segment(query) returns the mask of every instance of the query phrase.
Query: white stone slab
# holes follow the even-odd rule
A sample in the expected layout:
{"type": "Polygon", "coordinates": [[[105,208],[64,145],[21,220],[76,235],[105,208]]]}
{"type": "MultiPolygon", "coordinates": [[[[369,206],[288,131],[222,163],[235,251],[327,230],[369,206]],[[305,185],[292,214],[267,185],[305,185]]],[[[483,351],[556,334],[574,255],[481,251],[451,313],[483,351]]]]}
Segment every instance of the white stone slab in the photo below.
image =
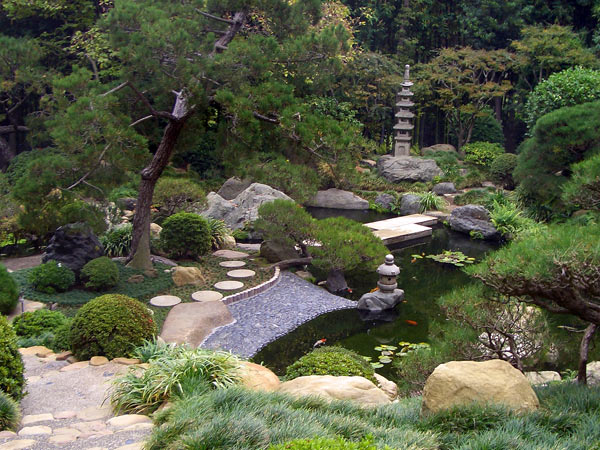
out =
{"type": "Polygon", "coordinates": [[[220,300],[224,297],[221,293],[214,291],[206,290],[198,291],[191,294],[192,300],[199,302],[216,301],[220,300]]]}
{"type": "Polygon", "coordinates": [[[246,278],[250,278],[256,275],[255,271],[247,269],[238,269],[227,272],[227,276],[231,277],[232,278],[237,278],[241,279],[246,278]]]}
{"type": "Polygon", "coordinates": [[[243,261],[234,260],[230,260],[228,261],[224,261],[219,263],[220,267],[231,268],[237,268],[244,267],[247,263],[243,261]]]}
{"type": "Polygon", "coordinates": [[[213,256],[219,257],[227,259],[243,259],[249,256],[249,254],[242,252],[231,250],[227,250],[226,249],[222,250],[214,251],[213,256]]]}
{"type": "Polygon", "coordinates": [[[171,307],[181,303],[181,299],[179,297],[170,295],[162,295],[152,298],[150,301],[150,305],[158,307],[171,307]]]}
{"type": "Polygon", "coordinates": [[[244,285],[244,283],[237,281],[220,281],[222,282],[218,282],[213,286],[217,289],[222,290],[236,290],[242,288],[244,285]]]}
{"type": "Polygon", "coordinates": [[[424,226],[437,224],[437,218],[421,214],[411,214],[413,215],[402,216],[384,220],[365,224],[365,226],[375,230],[393,230],[408,225],[418,224],[424,226]]]}

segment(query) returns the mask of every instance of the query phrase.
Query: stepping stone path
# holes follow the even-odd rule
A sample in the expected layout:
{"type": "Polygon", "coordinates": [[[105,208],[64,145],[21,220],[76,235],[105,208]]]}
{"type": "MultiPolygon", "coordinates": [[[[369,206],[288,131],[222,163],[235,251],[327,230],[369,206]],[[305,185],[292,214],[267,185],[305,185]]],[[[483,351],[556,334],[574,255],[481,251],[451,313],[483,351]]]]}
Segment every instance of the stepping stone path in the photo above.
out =
{"type": "Polygon", "coordinates": [[[227,259],[243,259],[248,257],[250,255],[247,253],[231,250],[218,250],[213,253],[213,256],[219,257],[227,259]]]}
{"type": "Polygon", "coordinates": [[[153,306],[160,307],[171,307],[181,303],[181,299],[179,297],[170,295],[160,295],[162,296],[157,296],[151,299],[149,303],[153,306]]]}
{"type": "Polygon", "coordinates": [[[227,275],[228,276],[232,278],[249,278],[254,277],[256,273],[252,270],[244,269],[236,269],[238,270],[233,270],[228,272],[227,275]]]}
{"type": "Polygon", "coordinates": [[[191,294],[192,300],[199,302],[203,302],[216,301],[220,300],[224,297],[221,293],[214,291],[205,290],[203,291],[198,291],[191,294]]]}
{"type": "Polygon", "coordinates": [[[220,267],[231,268],[237,268],[244,267],[247,263],[243,261],[232,260],[228,260],[230,261],[224,261],[219,263],[220,267]]]}
{"type": "Polygon", "coordinates": [[[213,286],[217,289],[222,290],[236,290],[242,288],[244,285],[244,283],[237,281],[220,281],[222,282],[218,282],[213,286]]]}
{"type": "MultiPolygon", "coordinates": [[[[93,362],[105,364],[95,366],[86,361],[70,364],[66,361],[56,359],[59,355],[53,353],[41,352],[38,347],[35,352],[22,350],[27,386],[27,394],[21,402],[23,416],[20,428],[15,432],[6,431],[0,432],[0,450],[28,449],[33,450],[52,450],[56,449],[77,450],[93,449],[100,450],[141,450],[144,442],[153,428],[152,420],[146,416],[134,414],[113,417],[112,409],[104,402],[113,377],[127,371],[128,366],[115,360],[106,363],[103,356],[93,362]],[[46,354],[45,358],[36,354],[46,354]],[[64,370],[71,366],[73,370],[64,370]]],[[[124,363],[139,363],[139,360],[122,359],[124,363]]]]}

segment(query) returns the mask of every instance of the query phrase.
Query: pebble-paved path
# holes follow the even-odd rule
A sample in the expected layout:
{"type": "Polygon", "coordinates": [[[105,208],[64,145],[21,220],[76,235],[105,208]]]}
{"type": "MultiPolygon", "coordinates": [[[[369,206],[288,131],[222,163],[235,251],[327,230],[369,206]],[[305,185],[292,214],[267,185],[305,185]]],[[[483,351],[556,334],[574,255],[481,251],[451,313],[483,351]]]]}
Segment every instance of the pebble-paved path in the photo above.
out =
{"type": "Polygon", "coordinates": [[[338,296],[333,295],[289,272],[282,272],[281,279],[275,286],[264,292],[253,297],[228,305],[229,309],[236,322],[217,329],[200,345],[204,348],[228,350],[243,357],[250,357],[254,355],[267,344],[288,333],[304,323],[322,314],[335,310],[356,308],[356,303],[338,296]]]}

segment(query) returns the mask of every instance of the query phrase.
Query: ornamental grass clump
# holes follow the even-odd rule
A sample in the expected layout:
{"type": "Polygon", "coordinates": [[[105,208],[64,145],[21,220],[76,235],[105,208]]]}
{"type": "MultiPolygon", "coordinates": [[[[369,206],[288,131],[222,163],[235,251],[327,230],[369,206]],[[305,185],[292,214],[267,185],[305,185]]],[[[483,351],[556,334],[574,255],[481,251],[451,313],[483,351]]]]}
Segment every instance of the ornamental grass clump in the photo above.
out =
{"type": "Polygon", "coordinates": [[[0,390],[0,431],[16,431],[20,423],[21,416],[19,407],[17,402],[5,393],[0,390]]]}
{"type": "Polygon", "coordinates": [[[199,391],[204,392],[213,388],[223,388],[231,386],[238,381],[240,362],[238,358],[230,353],[163,344],[145,345],[135,353],[145,355],[150,366],[141,373],[132,370],[123,376],[116,379],[110,397],[110,402],[116,413],[133,413],[148,414],[154,411],[164,402],[170,400],[175,396],[181,396],[199,391]]]}
{"type": "Polygon", "coordinates": [[[70,336],[72,353],[80,360],[86,360],[94,356],[105,356],[110,359],[130,356],[135,348],[146,340],[152,339],[156,333],[156,326],[149,309],[139,301],[127,296],[118,294],[108,294],[93,299],[79,309],[72,323],[70,336]]]}

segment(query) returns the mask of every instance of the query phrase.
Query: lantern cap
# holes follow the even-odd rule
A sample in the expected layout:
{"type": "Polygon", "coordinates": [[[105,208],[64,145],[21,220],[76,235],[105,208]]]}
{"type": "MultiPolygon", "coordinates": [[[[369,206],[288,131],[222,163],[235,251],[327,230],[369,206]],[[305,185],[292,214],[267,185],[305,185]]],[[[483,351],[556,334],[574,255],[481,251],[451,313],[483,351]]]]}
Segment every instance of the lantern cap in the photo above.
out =
{"type": "Polygon", "coordinates": [[[394,257],[391,253],[385,256],[385,263],[379,266],[377,270],[377,273],[382,276],[386,276],[390,277],[399,275],[400,271],[399,267],[394,264],[394,257]]]}

